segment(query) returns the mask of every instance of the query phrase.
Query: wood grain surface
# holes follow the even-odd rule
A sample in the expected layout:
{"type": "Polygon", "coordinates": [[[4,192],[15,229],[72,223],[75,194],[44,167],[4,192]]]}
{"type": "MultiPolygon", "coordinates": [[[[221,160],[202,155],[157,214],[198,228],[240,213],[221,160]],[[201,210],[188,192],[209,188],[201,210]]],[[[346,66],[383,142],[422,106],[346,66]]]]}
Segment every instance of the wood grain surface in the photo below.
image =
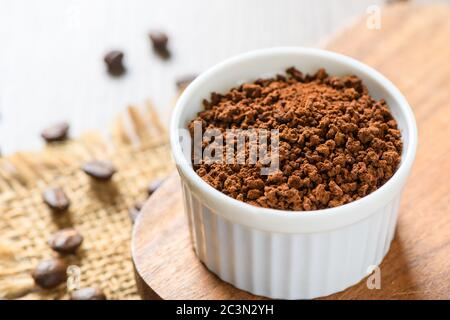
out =
{"type": "MultiPolygon", "coordinates": [[[[390,250],[381,265],[381,289],[368,290],[365,280],[346,290],[325,299],[450,299],[450,63],[450,7],[445,5],[425,6],[396,5],[382,11],[382,25],[380,30],[367,29],[365,20],[361,20],[331,40],[325,48],[352,56],[379,70],[396,84],[410,102],[417,119],[419,130],[419,145],[415,164],[403,195],[396,234],[390,250]]],[[[181,299],[252,299],[259,298],[239,290],[221,281],[204,267],[195,256],[190,243],[186,217],[183,212],[179,182],[175,173],[147,203],[135,226],[132,245],[134,261],[140,277],[142,292],[146,298],[181,299]]]]}
{"type": "Polygon", "coordinates": [[[133,260],[137,271],[137,280],[140,293],[144,299],[256,299],[259,298],[236,288],[222,281],[212,273],[199,261],[194,252],[191,244],[187,218],[184,213],[181,189],[178,175],[175,171],[167,180],[162,187],[155,192],[146,204],[136,222],[133,230],[132,245],[133,260]]]}

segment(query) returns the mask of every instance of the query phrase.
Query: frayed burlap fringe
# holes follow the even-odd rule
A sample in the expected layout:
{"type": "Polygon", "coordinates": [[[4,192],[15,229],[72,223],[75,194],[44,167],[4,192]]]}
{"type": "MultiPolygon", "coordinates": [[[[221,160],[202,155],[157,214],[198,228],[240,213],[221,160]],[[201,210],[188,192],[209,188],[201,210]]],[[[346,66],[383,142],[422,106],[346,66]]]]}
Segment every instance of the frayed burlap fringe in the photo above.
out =
{"type": "Polygon", "coordinates": [[[136,202],[146,198],[146,186],[152,179],[164,177],[173,167],[170,155],[166,131],[159,121],[152,106],[149,102],[144,109],[131,107],[113,123],[107,135],[91,132],[63,143],[48,145],[40,152],[21,152],[0,159],[0,299],[68,299],[68,291],[65,284],[53,290],[45,290],[35,287],[30,272],[40,260],[55,255],[47,244],[48,237],[59,228],[73,226],[83,234],[84,242],[76,255],[65,257],[69,264],[80,266],[80,286],[96,286],[104,290],[109,299],[138,299],[130,253],[131,224],[127,210],[136,202]],[[109,183],[94,182],[79,169],[82,162],[93,159],[104,159],[112,161],[119,170],[109,183]],[[50,185],[62,186],[72,202],[69,212],[59,215],[53,214],[42,201],[41,195],[44,188],[50,185]]]}

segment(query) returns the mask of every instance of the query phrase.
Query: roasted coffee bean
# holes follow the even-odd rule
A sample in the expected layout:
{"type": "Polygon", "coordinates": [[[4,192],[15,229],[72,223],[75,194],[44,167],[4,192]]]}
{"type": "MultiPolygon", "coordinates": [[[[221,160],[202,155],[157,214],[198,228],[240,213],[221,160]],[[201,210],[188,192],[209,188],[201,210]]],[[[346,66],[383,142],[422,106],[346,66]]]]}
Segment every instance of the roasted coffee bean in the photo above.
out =
{"type": "Polygon", "coordinates": [[[58,187],[50,187],[46,189],[45,189],[43,193],[43,199],[44,201],[52,210],[60,212],[64,211],[68,209],[70,205],[70,201],[66,194],[64,192],[62,188],[58,187]]]}
{"type": "Polygon", "coordinates": [[[105,161],[101,161],[96,160],[85,163],[82,167],[82,170],[87,174],[93,178],[98,180],[105,181],[111,179],[114,174],[116,173],[116,169],[112,163],[105,161]]]}
{"type": "Polygon", "coordinates": [[[150,196],[160,187],[164,180],[165,179],[157,179],[150,182],[147,188],[148,195],[150,196]]]}
{"type": "Polygon", "coordinates": [[[176,84],[177,88],[179,91],[183,91],[197,76],[198,75],[186,75],[177,79],[176,84]]]}
{"type": "Polygon", "coordinates": [[[81,288],[72,292],[71,295],[71,300],[107,300],[106,296],[100,289],[92,287],[87,287],[85,288],[81,288]]]}
{"type": "Polygon", "coordinates": [[[152,43],[154,52],[164,59],[168,59],[170,56],[170,52],[167,47],[168,41],[168,37],[165,33],[157,31],[154,31],[149,34],[149,37],[152,43]]]}
{"type": "Polygon", "coordinates": [[[32,276],[36,284],[42,288],[47,289],[53,288],[66,281],[67,277],[66,271],[67,267],[66,263],[62,259],[52,259],[44,260],[40,262],[32,273],[32,276]]]}
{"type": "Polygon", "coordinates": [[[161,50],[166,48],[168,43],[168,37],[165,33],[158,31],[154,31],[150,32],[149,36],[152,42],[153,46],[155,50],[161,50]]]}
{"type": "Polygon", "coordinates": [[[123,52],[119,51],[110,51],[104,58],[104,60],[107,66],[108,71],[111,75],[115,76],[119,76],[123,74],[125,72],[125,68],[123,64],[123,59],[124,55],[123,52]]]}
{"type": "Polygon", "coordinates": [[[66,228],[59,231],[52,235],[48,242],[49,246],[55,251],[60,253],[67,254],[74,253],[79,247],[83,241],[83,236],[76,230],[72,228],[66,228]]]}
{"type": "Polygon", "coordinates": [[[69,130],[69,124],[66,122],[62,122],[53,125],[43,130],[41,133],[42,138],[47,142],[50,143],[50,142],[63,141],[67,139],[67,135],[69,130]]]}

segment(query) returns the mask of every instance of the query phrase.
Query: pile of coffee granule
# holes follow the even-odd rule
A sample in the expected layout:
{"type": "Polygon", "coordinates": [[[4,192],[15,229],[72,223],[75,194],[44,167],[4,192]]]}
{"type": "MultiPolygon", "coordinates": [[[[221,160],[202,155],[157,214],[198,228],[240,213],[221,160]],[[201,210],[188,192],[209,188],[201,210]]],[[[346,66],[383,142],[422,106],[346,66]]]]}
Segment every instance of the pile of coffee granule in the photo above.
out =
{"type": "Polygon", "coordinates": [[[216,128],[225,133],[225,129],[279,129],[279,170],[267,176],[261,175],[260,165],[211,163],[204,161],[194,167],[195,171],[209,184],[218,190],[236,199],[261,207],[289,210],[314,210],[339,206],[364,197],[384,184],[393,175],[400,163],[402,148],[401,135],[385,101],[377,101],[372,98],[360,79],[355,76],[331,77],[321,68],[313,75],[305,75],[294,67],[287,69],[287,76],[280,75],[270,79],[260,79],[252,83],[245,83],[224,94],[212,93],[209,101],[204,101],[205,109],[188,125],[193,135],[194,121],[201,121],[203,130],[216,128]]]}

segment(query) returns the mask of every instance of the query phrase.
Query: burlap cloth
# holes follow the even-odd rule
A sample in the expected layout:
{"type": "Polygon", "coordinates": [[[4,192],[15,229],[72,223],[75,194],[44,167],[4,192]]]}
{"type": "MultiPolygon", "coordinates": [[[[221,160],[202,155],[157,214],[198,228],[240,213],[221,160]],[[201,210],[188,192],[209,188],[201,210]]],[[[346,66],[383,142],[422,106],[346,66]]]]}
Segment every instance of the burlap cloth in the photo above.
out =
{"type": "Polygon", "coordinates": [[[103,289],[109,299],[138,299],[130,254],[131,222],[127,211],[137,201],[147,198],[146,186],[154,179],[165,176],[173,168],[166,133],[156,116],[150,104],[144,109],[128,108],[127,112],[114,122],[106,136],[94,131],[60,144],[47,146],[40,152],[22,152],[0,159],[0,299],[68,299],[68,291],[65,284],[53,290],[43,290],[35,287],[30,273],[40,260],[55,255],[47,244],[48,237],[59,228],[74,226],[84,237],[84,242],[76,255],[65,258],[69,263],[80,267],[80,286],[96,286],[103,289]],[[96,183],[79,169],[84,160],[103,159],[112,161],[119,170],[109,183],[96,183]],[[54,215],[42,201],[42,190],[49,185],[62,186],[72,203],[68,213],[60,215],[54,215]]]}

